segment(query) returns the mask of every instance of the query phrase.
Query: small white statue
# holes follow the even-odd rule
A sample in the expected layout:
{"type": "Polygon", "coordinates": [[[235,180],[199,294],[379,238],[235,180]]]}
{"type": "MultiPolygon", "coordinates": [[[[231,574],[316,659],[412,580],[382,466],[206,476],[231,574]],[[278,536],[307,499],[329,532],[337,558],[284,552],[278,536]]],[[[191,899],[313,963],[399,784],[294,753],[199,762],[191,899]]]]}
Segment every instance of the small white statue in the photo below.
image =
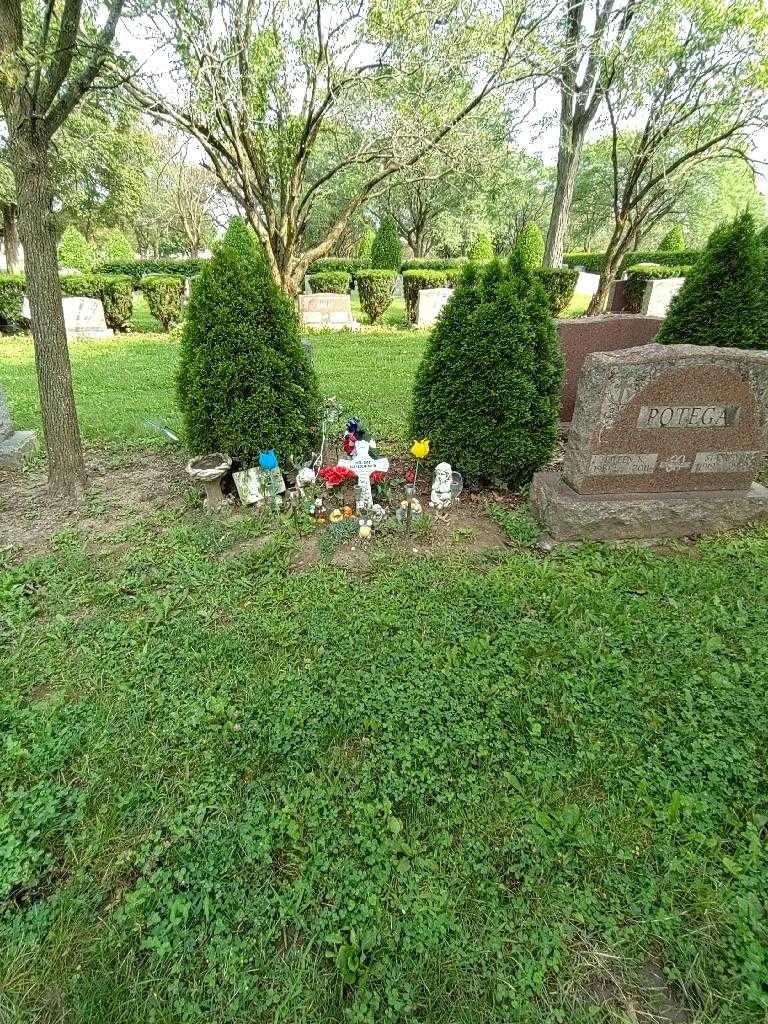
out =
{"type": "Polygon", "coordinates": [[[454,497],[453,479],[454,475],[450,463],[442,462],[436,466],[433,478],[430,500],[430,506],[439,510],[447,509],[452,504],[454,497]]]}

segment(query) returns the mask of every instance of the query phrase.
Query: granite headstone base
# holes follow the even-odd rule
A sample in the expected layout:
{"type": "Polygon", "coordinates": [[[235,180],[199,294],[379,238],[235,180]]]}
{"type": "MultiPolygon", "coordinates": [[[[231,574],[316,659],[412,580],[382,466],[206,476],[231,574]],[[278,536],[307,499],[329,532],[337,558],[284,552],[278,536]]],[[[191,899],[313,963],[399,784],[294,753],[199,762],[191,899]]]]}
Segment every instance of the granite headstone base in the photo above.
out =
{"type": "Polygon", "coordinates": [[[700,534],[721,532],[745,526],[768,517],[768,488],[755,483],[746,491],[718,491],[610,494],[580,494],[570,487],[558,472],[540,472],[534,476],[530,492],[530,501],[538,519],[555,540],[619,540],[695,536],[700,534]]]}
{"type": "Polygon", "coordinates": [[[21,469],[25,463],[28,456],[33,453],[37,445],[37,440],[35,431],[17,431],[0,441],[0,469],[21,469]]]}

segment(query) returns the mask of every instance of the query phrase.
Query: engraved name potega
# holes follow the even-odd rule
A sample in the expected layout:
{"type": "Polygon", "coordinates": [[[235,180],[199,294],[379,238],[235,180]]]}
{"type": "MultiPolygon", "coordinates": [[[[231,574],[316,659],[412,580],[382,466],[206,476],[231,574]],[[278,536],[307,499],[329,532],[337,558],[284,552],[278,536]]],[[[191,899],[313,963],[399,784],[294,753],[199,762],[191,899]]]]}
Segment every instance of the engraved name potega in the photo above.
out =
{"type": "Polygon", "coordinates": [[[644,406],[640,408],[637,425],[640,428],[698,428],[727,427],[736,426],[739,422],[741,408],[737,405],[690,406],[644,406]]]}

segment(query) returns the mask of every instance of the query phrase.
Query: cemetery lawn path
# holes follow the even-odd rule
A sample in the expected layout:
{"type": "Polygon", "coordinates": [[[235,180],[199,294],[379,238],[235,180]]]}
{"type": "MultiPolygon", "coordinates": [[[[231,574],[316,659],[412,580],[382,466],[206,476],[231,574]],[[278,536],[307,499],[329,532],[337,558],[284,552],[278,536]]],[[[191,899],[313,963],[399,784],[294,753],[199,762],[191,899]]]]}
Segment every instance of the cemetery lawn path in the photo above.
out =
{"type": "Polygon", "coordinates": [[[363,576],[320,564],[298,574],[293,567],[301,539],[288,524],[269,534],[267,516],[214,520],[168,508],[94,543],[63,533],[52,552],[21,564],[0,560],[0,1020],[5,1024],[173,1024],[177,1022],[346,1024],[591,1024],[663,1022],[759,1024],[768,1011],[768,904],[766,653],[768,649],[768,528],[667,549],[588,547],[542,555],[521,544],[478,557],[378,558],[363,576]]]}

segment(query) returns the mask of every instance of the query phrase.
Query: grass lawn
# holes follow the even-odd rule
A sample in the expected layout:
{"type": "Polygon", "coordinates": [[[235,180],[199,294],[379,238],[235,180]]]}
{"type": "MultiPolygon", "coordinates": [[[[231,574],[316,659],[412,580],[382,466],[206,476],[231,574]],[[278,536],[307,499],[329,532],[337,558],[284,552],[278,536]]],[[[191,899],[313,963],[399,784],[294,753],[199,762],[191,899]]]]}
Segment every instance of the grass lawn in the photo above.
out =
{"type": "MultiPolygon", "coordinates": [[[[761,1024],[768,1013],[768,778],[765,688],[768,641],[768,528],[684,546],[560,549],[546,557],[528,546],[523,522],[508,512],[509,549],[414,558],[377,555],[364,576],[323,564],[296,573],[293,560],[307,526],[253,515],[211,520],[195,510],[168,509],[102,538],[61,534],[51,552],[20,564],[0,554],[0,1018],[1,1024],[407,1024],[761,1024]]],[[[156,415],[176,425],[172,395],[175,343],[145,335],[71,345],[84,433],[90,442],[141,445],[151,437],[142,419],[156,415]]],[[[321,383],[390,438],[403,437],[410,380],[427,334],[388,328],[315,336],[321,383]]],[[[34,377],[29,342],[0,342],[0,376],[20,424],[35,419],[34,377]]]]}

